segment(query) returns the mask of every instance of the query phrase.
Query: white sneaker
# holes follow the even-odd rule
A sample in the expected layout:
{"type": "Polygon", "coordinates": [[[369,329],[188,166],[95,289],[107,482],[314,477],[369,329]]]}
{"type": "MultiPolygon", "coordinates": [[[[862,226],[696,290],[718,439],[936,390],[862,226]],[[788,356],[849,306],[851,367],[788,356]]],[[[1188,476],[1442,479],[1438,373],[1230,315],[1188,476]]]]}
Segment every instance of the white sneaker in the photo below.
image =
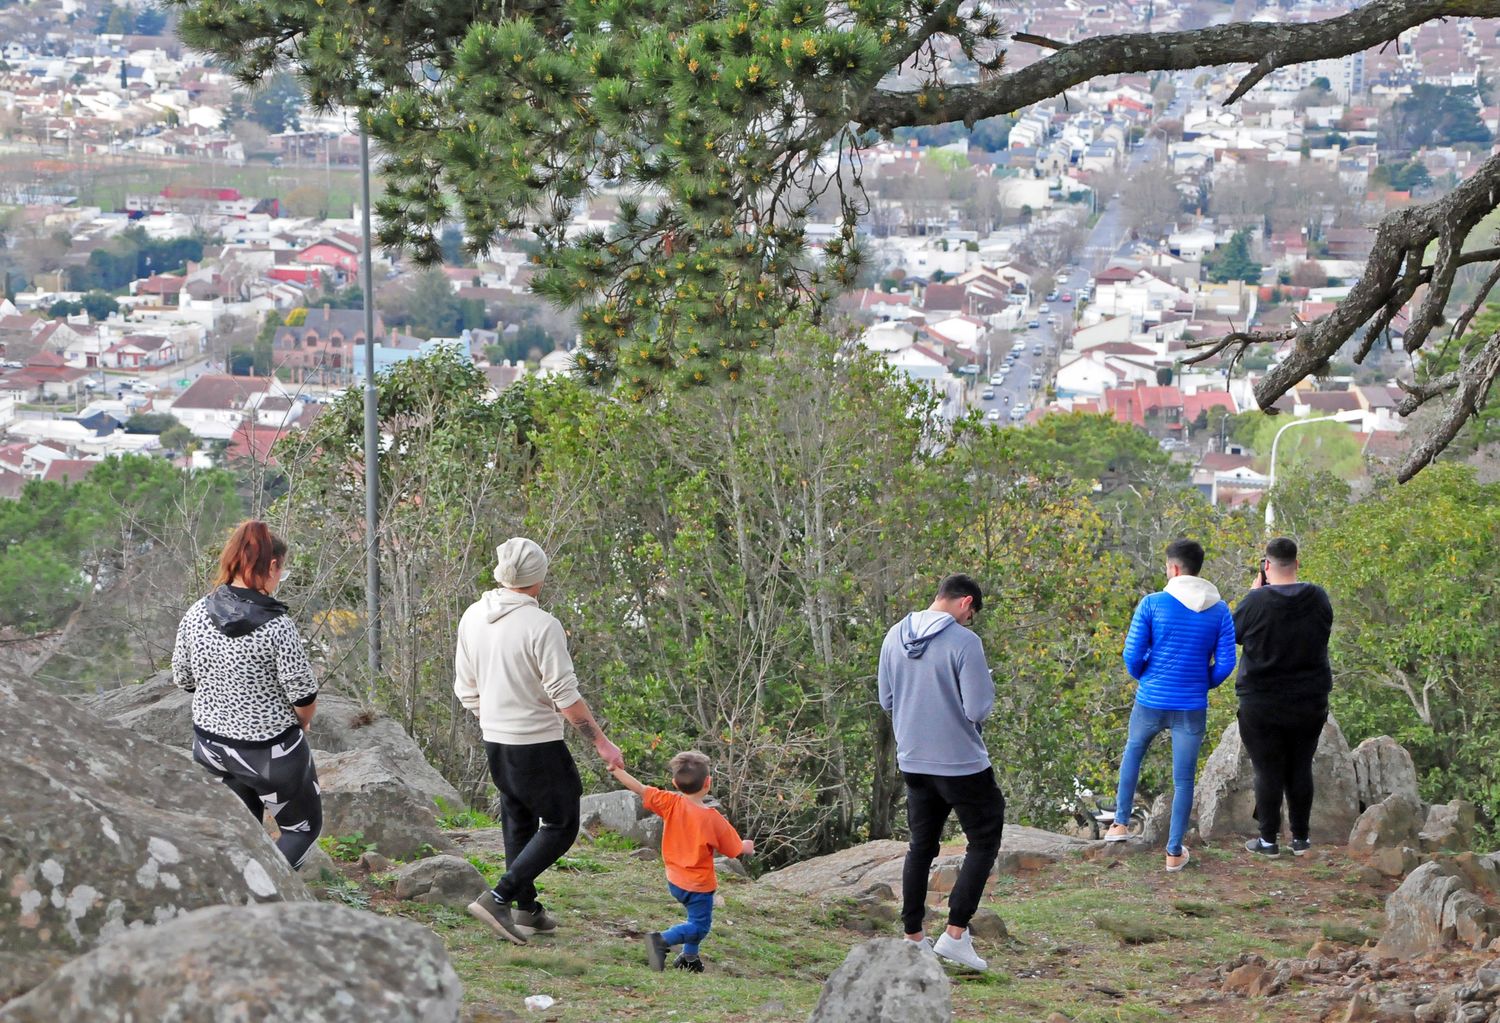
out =
{"type": "Polygon", "coordinates": [[[987,971],[987,962],[978,956],[974,949],[970,932],[966,929],[961,938],[955,939],[945,929],[933,945],[933,951],[939,956],[979,972],[987,971]]]}
{"type": "Polygon", "coordinates": [[[926,953],[930,953],[934,952],[932,940],[925,936],[915,942],[910,939],[906,939],[920,950],[926,953]]]}

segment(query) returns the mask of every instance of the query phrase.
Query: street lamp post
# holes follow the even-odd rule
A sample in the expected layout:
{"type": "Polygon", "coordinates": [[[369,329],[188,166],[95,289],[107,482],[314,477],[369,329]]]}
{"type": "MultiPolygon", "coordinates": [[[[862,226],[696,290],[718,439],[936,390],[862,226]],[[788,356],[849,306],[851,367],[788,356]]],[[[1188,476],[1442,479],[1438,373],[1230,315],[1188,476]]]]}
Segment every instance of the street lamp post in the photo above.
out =
{"type": "Polygon", "coordinates": [[[371,686],[380,673],[381,663],[380,576],[378,522],[378,461],[379,455],[378,402],[374,352],[375,339],[371,217],[369,140],[365,110],[360,110],[360,144],[363,306],[365,330],[364,391],[364,414],[367,578],[366,583],[367,616],[366,631],[368,663],[371,686]]]}
{"type": "Polygon", "coordinates": [[[1347,410],[1330,415],[1291,420],[1282,426],[1274,436],[1270,457],[1269,479],[1264,520],[1268,531],[1272,528],[1274,521],[1274,509],[1269,497],[1270,491],[1275,487],[1276,469],[1276,455],[1281,437],[1289,428],[1321,422],[1354,422],[1364,419],[1364,413],[1360,410],[1347,410]]]}

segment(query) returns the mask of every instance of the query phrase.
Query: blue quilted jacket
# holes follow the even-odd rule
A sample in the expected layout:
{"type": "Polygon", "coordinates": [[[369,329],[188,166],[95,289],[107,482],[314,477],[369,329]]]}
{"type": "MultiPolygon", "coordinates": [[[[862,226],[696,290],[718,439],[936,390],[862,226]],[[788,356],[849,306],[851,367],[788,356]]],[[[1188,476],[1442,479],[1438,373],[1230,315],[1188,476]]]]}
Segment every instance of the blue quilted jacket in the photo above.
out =
{"type": "Polygon", "coordinates": [[[1236,642],[1232,614],[1212,583],[1195,576],[1178,576],[1170,579],[1165,590],[1146,596],[1137,607],[1124,646],[1124,662],[1131,676],[1138,680],[1137,703],[1162,710],[1197,710],[1207,708],[1207,691],[1218,686],[1233,672],[1236,662],[1236,642]]]}

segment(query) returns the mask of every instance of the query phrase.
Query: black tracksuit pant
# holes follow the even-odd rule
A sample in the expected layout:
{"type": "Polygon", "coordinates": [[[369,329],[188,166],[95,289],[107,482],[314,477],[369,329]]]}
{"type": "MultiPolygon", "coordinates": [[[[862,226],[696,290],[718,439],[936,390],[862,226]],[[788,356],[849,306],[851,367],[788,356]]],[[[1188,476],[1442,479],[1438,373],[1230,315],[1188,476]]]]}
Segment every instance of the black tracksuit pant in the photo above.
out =
{"type": "Polygon", "coordinates": [[[521,910],[532,911],[538,903],[535,879],[570,850],[579,832],[582,782],[574,760],[564,740],[523,745],[485,743],[491,775],[499,793],[507,870],[494,888],[494,896],[501,904],[516,904],[521,910]]]}
{"type": "Polygon", "coordinates": [[[1259,707],[1242,703],[1238,715],[1241,739],[1254,767],[1255,815],[1263,842],[1276,842],[1282,823],[1281,808],[1285,797],[1292,839],[1306,840],[1309,836],[1311,810],[1314,796],[1313,761],[1328,712],[1326,703],[1320,701],[1302,706],[1259,707]]]}
{"type": "Polygon", "coordinates": [[[196,731],[193,744],[193,759],[218,778],[245,804],[259,826],[269,808],[281,832],[276,844],[294,870],[300,868],[322,829],[323,817],[315,767],[305,732],[298,726],[294,726],[268,742],[246,745],[196,731]]]}
{"type": "Polygon", "coordinates": [[[949,925],[967,928],[983,894],[984,887],[999,853],[1004,820],[1005,800],[994,779],[992,768],[972,774],[952,777],[902,772],[907,791],[909,846],[903,869],[903,925],[907,935],[922,932],[931,864],[939,852],[942,833],[950,814],[955,811],[968,844],[959,875],[949,898],[949,925]]]}

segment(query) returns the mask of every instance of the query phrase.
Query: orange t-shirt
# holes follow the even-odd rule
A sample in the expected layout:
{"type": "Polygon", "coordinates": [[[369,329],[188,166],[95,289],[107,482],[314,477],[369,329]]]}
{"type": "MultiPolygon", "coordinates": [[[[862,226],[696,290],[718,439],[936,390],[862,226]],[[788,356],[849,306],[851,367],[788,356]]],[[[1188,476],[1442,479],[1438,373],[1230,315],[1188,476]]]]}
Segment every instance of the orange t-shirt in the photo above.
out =
{"type": "Polygon", "coordinates": [[[661,851],[668,880],[684,890],[695,892],[713,892],[717,886],[714,852],[730,857],[737,857],[744,851],[741,837],[723,815],[713,808],[701,805],[682,795],[647,786],[642,797],[644,807],[664,819],[661,851]]]}

